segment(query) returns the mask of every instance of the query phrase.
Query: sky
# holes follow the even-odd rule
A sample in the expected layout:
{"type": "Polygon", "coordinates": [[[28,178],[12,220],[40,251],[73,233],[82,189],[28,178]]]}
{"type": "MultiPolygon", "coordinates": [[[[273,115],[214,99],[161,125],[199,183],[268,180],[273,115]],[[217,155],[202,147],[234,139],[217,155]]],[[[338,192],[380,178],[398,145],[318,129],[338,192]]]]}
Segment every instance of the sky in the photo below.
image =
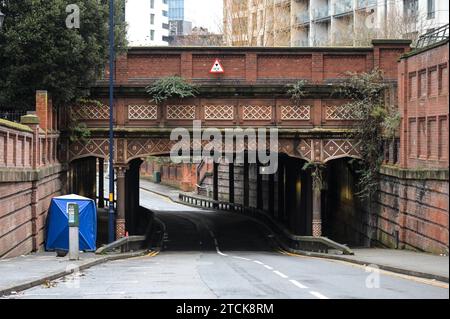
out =
{"type": "Polygon", "coordinates": [[[223,11],[223,0],[185,0],[185,19],[192,22],[193,26],[199,26],[206,27],[212,32],[220,32],[222,23],[223,11]]]}

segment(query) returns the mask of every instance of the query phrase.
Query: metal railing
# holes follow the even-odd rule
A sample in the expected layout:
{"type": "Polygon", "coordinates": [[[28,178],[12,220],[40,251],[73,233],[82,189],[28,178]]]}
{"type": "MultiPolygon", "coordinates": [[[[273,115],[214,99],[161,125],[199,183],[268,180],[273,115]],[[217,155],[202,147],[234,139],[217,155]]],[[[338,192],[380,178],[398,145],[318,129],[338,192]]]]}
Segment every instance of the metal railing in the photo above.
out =
{"type": "Polygon", "coordinates": [[[297,24],[299,25],[306,24],[310,22],[310,16],[309,11],[304,11],[306,12],[302,12],[298,14],[297,14],[295,19],[297,24]]]}
{"type": "Polygon", "coordinates": [[[352,1],[344,0],[346,1],[340,1],[336,3],[335,4],[335,9],[334,13],[335,15],[339,15],[352,12],[353,10],[353,5],[352,1]]]}
{"type": "Polygon", "coordinates": [[[186,194],[180,193],[179,196],[180,201],[188,204],[194,206],[205,208],[239,213],[256,219],[263,223],[277,235],[275,239],[285,250],[293,252],[304,251],[327,253],[331,250],[336,250],[345,255],[353,255],[353,252],[346,246],[335,242],[325,237],[299,236],[293,235],[285,228],[274,220],[270,216],[260,209],[248,207],[243,205],[214,200],[186,194]]]}
{"type": "Polygon", "coordinates": [[[449,38],[449,24],[440,27],[432,31],[426,33],[420,36],[417,42],[416,49],[418,49],[426,47],[438,42],[445,40],[449,38]]]}
{"type": "Polygon", "coordinates": [[[377,0],[357,0],[357,9],[361,9],[373,7],[377,6],[377,0]]]}
{"type": "Polygon", "coordinates": [[[28,113],[25,111],[4,111],[0,110],[0,119],[2,119],[18,123],[20,122],[22,116],[26,115],[28,113]]]}
{"type": "Polygon", "coordinates": [[[324,6],[314,10],[313,13],[314,20],[318,20],[327,18],[332,16],[331,15],[330,9],[328,6],[324,6]]]}

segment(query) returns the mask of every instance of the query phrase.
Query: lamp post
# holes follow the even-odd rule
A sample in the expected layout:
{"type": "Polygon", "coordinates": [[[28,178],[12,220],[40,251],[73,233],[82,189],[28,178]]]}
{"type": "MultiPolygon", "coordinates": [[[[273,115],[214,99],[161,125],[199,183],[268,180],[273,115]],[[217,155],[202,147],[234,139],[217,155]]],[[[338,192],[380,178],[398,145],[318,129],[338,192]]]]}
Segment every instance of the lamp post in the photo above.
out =
{"type": "Polygon", "coordinates": [[[5,14],[2,13],[0,8],[0,30],[2,29],[5,17],[5,14]]]}
{"type": "Polygon", "coordinates": [[[110,108],[109,121],[109,201],[108,226],[108,240],[111,244],[115,239],[115,222],[114,199],[114,133],[113,118],[114,114],[113,110],[114,106],[114,60],[115,56],[114,47],[114,0],[110,0],[109,3],[109,104],[110,108]]]}

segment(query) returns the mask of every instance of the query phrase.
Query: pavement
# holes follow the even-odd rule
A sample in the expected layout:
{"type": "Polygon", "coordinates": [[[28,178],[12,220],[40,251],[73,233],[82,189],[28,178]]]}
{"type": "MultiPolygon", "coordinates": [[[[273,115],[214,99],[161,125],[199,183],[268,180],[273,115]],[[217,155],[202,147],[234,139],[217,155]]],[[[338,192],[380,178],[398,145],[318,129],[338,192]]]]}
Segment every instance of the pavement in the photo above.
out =
{"type": "Polygon", "coordinates": [[[0,298],[2,295],[15,294],[20,291],[25,290],[38,285],[46,285],[51,281],[83,270],[96,265],[109,261],[124,258],[128,258],[142,255],[139,253],[132,253],[109,255],[97,255],[94,253],[80,253],[80,259],[76,261],[70,261],[68,256],[64,257],[56,257],[56,252],[40,252],[13,258],[0,259],[0,298]]]}

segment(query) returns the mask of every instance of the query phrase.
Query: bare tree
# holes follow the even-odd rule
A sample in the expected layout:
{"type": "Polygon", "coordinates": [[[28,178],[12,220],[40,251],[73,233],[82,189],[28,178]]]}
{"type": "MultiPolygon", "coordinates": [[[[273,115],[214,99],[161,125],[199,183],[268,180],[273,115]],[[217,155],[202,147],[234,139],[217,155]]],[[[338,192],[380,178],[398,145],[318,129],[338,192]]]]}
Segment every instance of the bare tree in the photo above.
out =
{"type": "Polygon", "coordinates": [[[291,17],[288,5],[290,5],[289,1],[285,1],[283,5],[277,4],[277,0],[275,5],[273,0],[226,0],[224,4],[224,19],[222,28],[224,36],[224,41],[227,45],[236,46],[278,46],[290,44],[290,23],[291,17]]]}

